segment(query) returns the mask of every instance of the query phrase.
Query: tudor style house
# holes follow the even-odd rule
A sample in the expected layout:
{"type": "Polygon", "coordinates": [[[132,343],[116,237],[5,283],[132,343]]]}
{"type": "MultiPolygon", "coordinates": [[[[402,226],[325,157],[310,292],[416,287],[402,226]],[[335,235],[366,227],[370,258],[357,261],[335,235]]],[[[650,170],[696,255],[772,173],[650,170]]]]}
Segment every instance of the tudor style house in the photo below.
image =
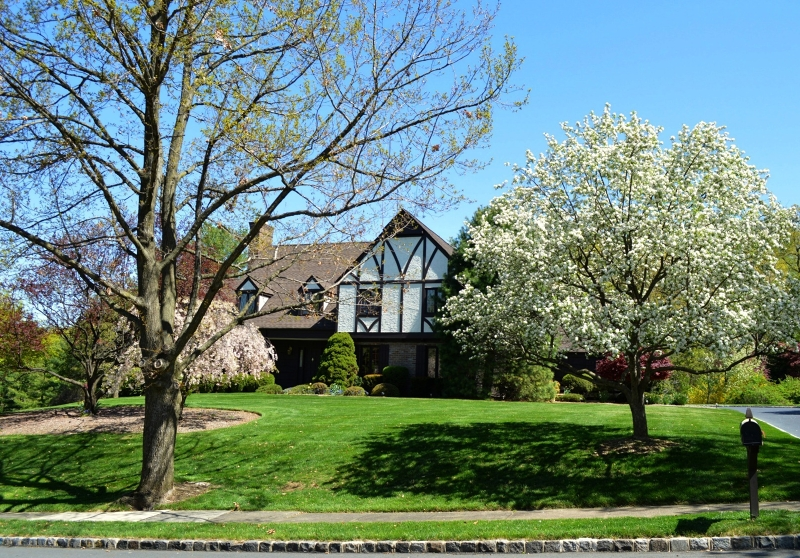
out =
{"type": "Polygon", "coordinates": [[[407,211],[401,210],[386,226],[376,240],[370,243],[330,243],[314,245],[273,245],[271,231],[264,233],[251,247],[251,271],[236,289],[240,307],[274,311],[253,321],[276,348],[279,383],[283,388],[309,382],[316,374],[320,357],[329,336],[338,331],[350,333],[355,343],[360,374],[377,373],[386,365],[407,366],[412,376],[439,377],[439,353],[437,337],[433,330],[433,320],[437,310],[438,294],[453,248],[407,211]]]}

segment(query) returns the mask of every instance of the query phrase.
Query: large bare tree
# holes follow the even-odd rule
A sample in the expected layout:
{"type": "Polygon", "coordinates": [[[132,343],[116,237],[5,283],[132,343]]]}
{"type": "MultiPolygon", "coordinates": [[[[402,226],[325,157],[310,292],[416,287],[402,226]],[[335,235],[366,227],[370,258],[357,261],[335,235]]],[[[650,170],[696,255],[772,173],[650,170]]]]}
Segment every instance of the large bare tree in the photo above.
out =
{"type": "Polygon", "coordinates": [[[173,458],[183,370],[242,317],[244,313],[198,349],[184,350],[238,259],[265,226],[275,226],[308,243],[314,234],[351,230],[345,219],[362,219],[370,204],[403,200],[413,208],[450,199],[452,170],[476,168],[464,153],[485,143],[490,134],[493,108],[509,100],[509,78],[519,63],[511,41],[492,51],[490,32],[494,13],[477,6],[438,0],[34,0],[27,2],[0,2],[0,228],[73,270],[138,330],[146,397],[142,471],[135,506],[147,509],[160,502],[173,486],[173,458]],[[241,226],[248,219],[254,223],[200,290],[203,252],[200,231],[205,223],[241,226]],[[81,258],[81,247],[107,243],[123,249],[136,267],[135,289],[127,289],[81,258]],[[180,329],[175,328],[177,260],[188,251],[196,261],[189,315],[180,329]],[[76,226],[107,232],[88,238],[70,236],[76,226]]]}

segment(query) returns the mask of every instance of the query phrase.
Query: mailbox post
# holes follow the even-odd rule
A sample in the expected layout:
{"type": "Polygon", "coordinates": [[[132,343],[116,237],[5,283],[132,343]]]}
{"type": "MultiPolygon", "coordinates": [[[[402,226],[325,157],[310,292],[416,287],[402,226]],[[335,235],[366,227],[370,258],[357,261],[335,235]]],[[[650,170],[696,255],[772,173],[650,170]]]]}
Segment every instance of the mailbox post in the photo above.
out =
{"type": "Polygon", "coordinates": [[[747,448],[749,488],[750,496],[750,515],[752,520],[759,516],[758,490],[757,467],[757,458],[759,449],[763,442],[763,436],[762,431],[758,423],[753,420],[753,415],[751,409],[747,407],[745,415],[746,419],[740,424],[740,433],[742,444],[747,448]]]}

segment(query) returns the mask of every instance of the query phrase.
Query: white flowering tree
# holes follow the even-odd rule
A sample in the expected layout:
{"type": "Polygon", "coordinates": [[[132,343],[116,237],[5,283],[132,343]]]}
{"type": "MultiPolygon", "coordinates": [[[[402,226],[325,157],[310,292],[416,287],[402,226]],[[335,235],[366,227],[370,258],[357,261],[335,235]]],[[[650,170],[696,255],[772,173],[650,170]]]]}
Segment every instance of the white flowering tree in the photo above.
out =
{"type": "MultiPolygon", "coordinates": [[[[186,368],[180,383],[181,400],[180,407],[181,414],[188,395],[197,390],[200,384],[207,383],[227,384],[244,376],[250,376],[257,380],[264,374],[274,373],[276,365],[277,356],[272,345],[264,337],[252,322],[245,322],[230,329],[219,340],[210,344],[211,340],[220,332],[228,329],[231,322],[237,315],[237,308],[233,303],[219,300],[214,300],[195,334],[188,344],[187,351],[197,351],[201,354],[186,368]]],[[[141,361],[141,348],[135,344],[125,354],[117,377],[111,380],[119,382],[121,378],[132,375],[133,385],[144,386],[144,377],[138,365],[141,361]]],[[[182,328],[186,320],[186,304],[179,304],[176,312],[175,327],[182,328]]]]}
{"type": "Polygon", "coordinates": [[[478,289],[468,285],[447,303],[445,321],[464,324],[457,333],[464,342],[477,342],[491,334],[492,341],[526,352],[529,359],[553,367],[566,366],[564,360],[542,352],[542,347],[573,346],[599,356],[625,357],[626,371],[618,381],[587,370],[570,370],[598,385],[622,391],[631,405],[634,438],[649,437],[643,396],[653,380],[669,369],[698,373],[720,371],[674,366],[668,358],[702,346],[721,359],[736,354],[745,356],[727,361],[731,366],[765,352],[779,342],[789,342],[799,314],[792,280],[777,271],[775,253],[790,233],[789,216],[766,191],[764,173],[755,169],[722,128],[710,122],[684,128],[665,146],[658,137],[662,130],[637,117],[612,114],[608,106],[602,115],[591,114],[574,127],[563,124],[564,142],[547,135],[548,151],[538,157],[528,152],[527,166],[516,169],[515,188],[492,202],[490,213],[469,230],[472,238],[468,256],[479,271],[497,277],[493,285],[478,289]]]}

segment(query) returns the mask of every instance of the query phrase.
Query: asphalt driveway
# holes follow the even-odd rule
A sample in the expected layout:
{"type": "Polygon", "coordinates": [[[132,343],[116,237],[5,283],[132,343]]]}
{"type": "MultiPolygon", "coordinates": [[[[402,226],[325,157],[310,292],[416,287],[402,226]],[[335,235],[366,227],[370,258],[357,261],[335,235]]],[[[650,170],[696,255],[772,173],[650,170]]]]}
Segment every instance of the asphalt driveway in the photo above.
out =
{"type": "MultiPolygon", "coordinates": [[[[800,407],[763,407],[751,406],[753,417],[756,421],[763,421],[795,437],[800,438],[800,407]]],[[[743,406],[727,407],[723,407],[744,413],[747,407],[743,406]]]]}

